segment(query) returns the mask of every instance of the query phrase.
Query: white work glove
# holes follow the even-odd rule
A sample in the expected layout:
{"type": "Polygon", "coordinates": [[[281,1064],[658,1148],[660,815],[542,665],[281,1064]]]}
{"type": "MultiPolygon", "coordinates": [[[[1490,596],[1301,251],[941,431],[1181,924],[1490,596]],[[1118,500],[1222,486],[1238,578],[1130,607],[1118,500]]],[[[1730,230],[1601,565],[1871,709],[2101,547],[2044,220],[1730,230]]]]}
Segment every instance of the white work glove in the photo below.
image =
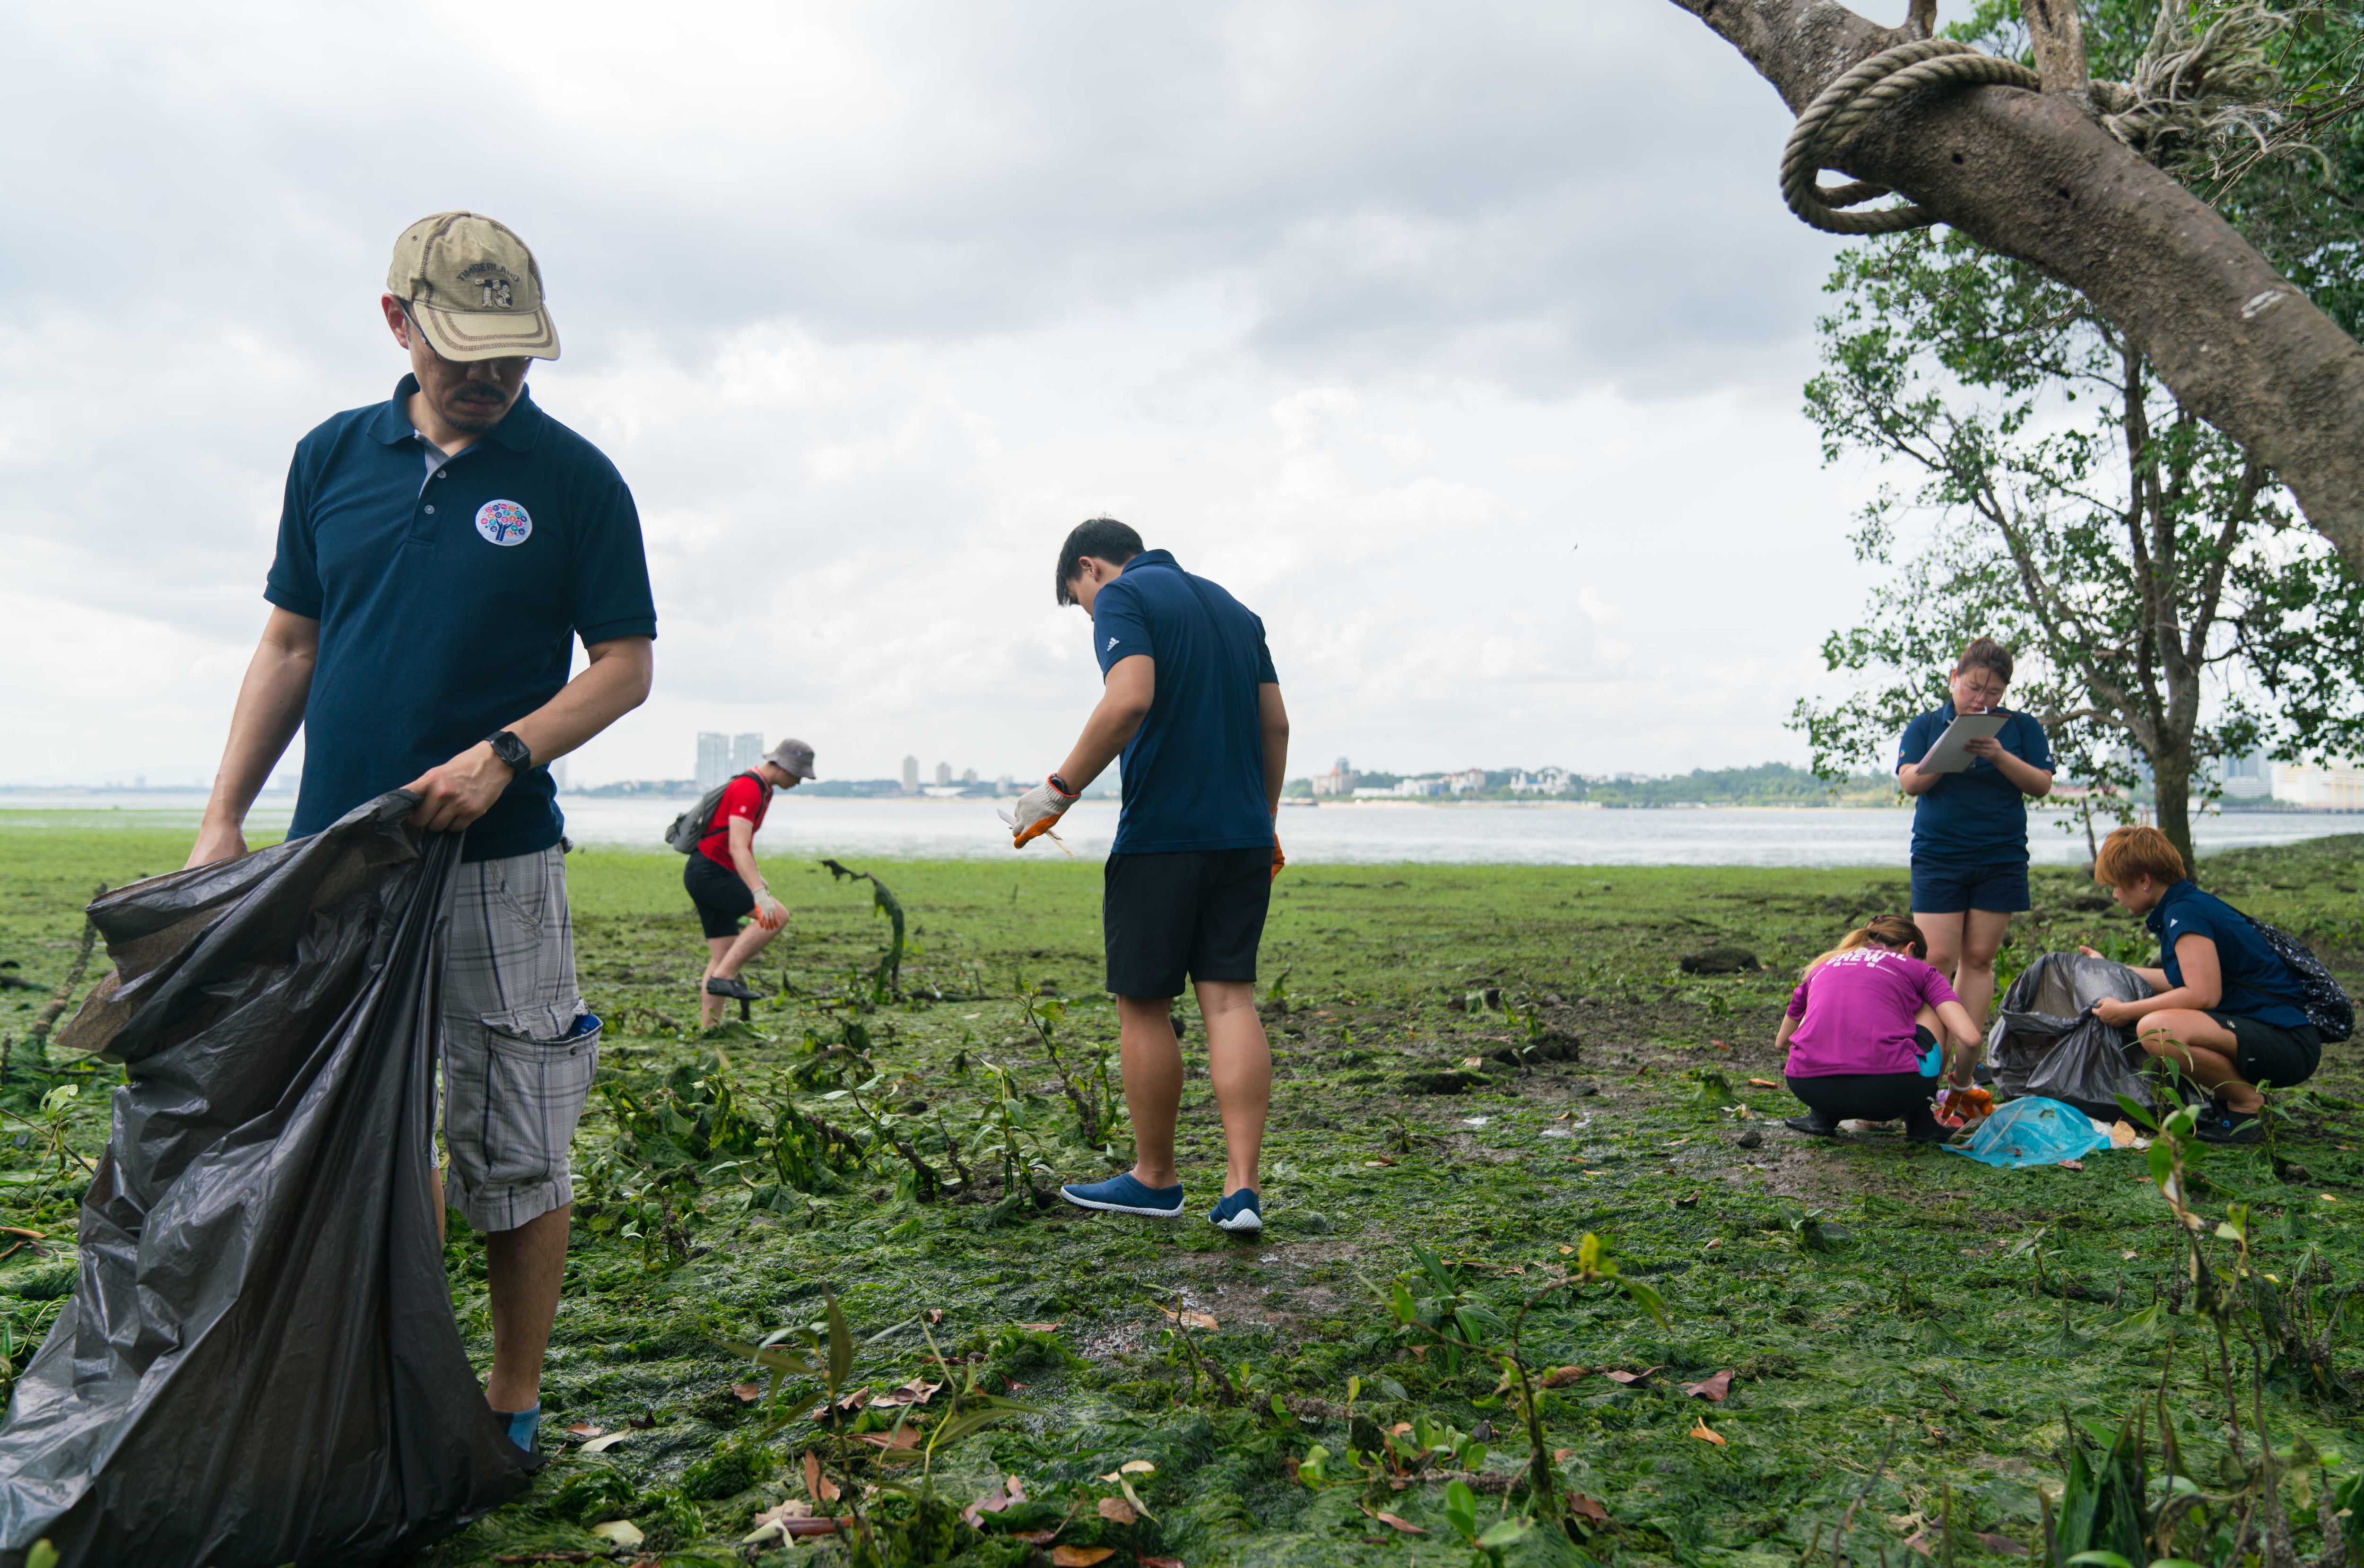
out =
{"type": "Polygon", "coordinates": [[[1021,848],[1032,839],[1052,829],[1065,813],[1080,796],[1065,793],[1047,778],[1043,783],[1029,790],[1017,800],[1013,814],[1004,814],[1004,818],[1013,828],[1013,848],[1021,848]]]}
{"type": "Polygon", "coordinates": [[[766,888],[755,894],[754,919],[761,928],[769,930],[775,930],[783,928],[788,917],[788,912],[785,905],[766,888]]]}

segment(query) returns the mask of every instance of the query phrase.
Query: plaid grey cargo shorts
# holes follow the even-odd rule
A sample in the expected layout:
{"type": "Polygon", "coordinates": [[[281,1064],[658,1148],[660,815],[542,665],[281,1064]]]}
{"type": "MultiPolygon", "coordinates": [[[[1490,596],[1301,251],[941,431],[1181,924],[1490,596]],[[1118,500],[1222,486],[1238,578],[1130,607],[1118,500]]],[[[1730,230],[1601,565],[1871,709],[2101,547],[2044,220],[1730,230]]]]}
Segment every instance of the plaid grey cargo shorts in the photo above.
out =
{"type": "Polygon", "coordinates": [[[588,1016],[576,985],[563,849],[554,845],[540,852],[461,865],[449,923],[442,1000],[443,1129],[449,1157],[445,1200],[480,1231],[513,1229],[573,1200],[568,1149],[596,1073],[599,1024],[588,1016]]]}

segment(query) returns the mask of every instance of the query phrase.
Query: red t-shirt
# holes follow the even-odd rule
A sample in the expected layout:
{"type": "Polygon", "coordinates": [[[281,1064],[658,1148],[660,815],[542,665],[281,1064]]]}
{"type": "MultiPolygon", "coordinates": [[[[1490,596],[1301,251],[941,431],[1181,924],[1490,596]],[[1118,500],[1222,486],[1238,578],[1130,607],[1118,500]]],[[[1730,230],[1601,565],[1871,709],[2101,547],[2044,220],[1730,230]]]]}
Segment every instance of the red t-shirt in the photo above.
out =
{"type": "Polygon", "coordinates": [[[764,781],[752,775],[743,775],[728,782],[698,847],[698,852],[726,870],[736,872],[730,856],[728,823],[733,817],[749,819],[752,830],[761,830],[773,792],[764,781]]]}

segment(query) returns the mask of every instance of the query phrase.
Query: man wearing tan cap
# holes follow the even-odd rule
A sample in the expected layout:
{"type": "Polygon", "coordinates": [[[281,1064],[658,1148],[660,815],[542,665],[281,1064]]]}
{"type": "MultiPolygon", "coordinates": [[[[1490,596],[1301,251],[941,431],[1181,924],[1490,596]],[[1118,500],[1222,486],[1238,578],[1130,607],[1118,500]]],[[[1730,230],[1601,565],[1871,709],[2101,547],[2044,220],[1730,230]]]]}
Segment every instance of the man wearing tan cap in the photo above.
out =
{"type": "Polygon", "coordinates": [[[804,741],[786,739],[769,751],[756,768],[726,782],[703,806],[695,845],[688,848],[684,881],[709,949],[700,993],[701,1028],[719,1023],[727,999],[756,1000],[760,995],[739,978],[742,968],[785,927],[787,912],[762,877],[753,850],[753,838],[764,822],[773,793],[815,778],[813,749],[804,741]],[[740,921],[752,917],[753,923],[741,929],[740,921]]]}
{"type": "Polygon", "coordinates": [[[315,832],[391,789],[418,792],[417,827],[467,834],[449,929],[441,1018],[448,1203],[485,1235],[495,1349],[486,1397],[519,1447],[532,1447],[541,1363],[560,1295],[572,1197],[567,1150],[596,1068],[598,1026],[575,987],[560,816],[548,767],[643,701],[651,686],[655,619],[635,504],[617,471],[589,441],[543,413],[524,388],[529,360],[560,353],[534,257],[516,233],[475,213],[438,213],[397,239],[381,311],[410,367],[388,401],[336,415],[300,440],[292,462],[265,598],[273,606],[240,693],[190,865],[244,854],[243,817],[300,725],[307,740],[292,837],[315,832]],[[571,682],[566,675],[577,637],[589,662],[571,682]]]}

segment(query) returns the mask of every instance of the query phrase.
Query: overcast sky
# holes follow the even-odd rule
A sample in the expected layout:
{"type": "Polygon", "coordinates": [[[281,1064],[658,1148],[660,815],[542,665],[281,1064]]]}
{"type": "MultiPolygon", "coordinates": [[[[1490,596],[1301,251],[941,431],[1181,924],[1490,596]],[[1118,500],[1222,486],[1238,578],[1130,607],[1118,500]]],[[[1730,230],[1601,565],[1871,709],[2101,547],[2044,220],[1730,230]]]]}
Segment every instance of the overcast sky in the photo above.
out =
{"type": "Polygon", "coordinates": [[[10,6],[12,83],[0,109],[11,174],[0,187],[0,618],[10,630],[0,783],[208,779],[256,630],[286,462],[295,440],[330,412],[384,399],[405,366],[376,310],[392,239],[425,213],[463,207],[499,217],[536,248],[566,357],[530,373],[537,399],[612,456],[637,495],[660,608],[656,695],[575,759],[575,782],[687,775],[699,728],[806,738],[826,778],[892,775],[903,756],[1034,777],[1056,763],[1098,688],[1083,617],[1051,603],[1055,547],[1075,520],[1112,513],[1261,613],[1295,722],[1293,774],[1338,757],[1395,771],[1517,763],[1654,772],[1805,757],[1782,720],[1868,586],[1845,541],[1872,473],[1823,468],[1798,404],[1834,242],[1787,216],[1774,182],[1786,113],[1734,53],[1665,0],[1513,4],[550,5],[139,6],[10,6]]]}

